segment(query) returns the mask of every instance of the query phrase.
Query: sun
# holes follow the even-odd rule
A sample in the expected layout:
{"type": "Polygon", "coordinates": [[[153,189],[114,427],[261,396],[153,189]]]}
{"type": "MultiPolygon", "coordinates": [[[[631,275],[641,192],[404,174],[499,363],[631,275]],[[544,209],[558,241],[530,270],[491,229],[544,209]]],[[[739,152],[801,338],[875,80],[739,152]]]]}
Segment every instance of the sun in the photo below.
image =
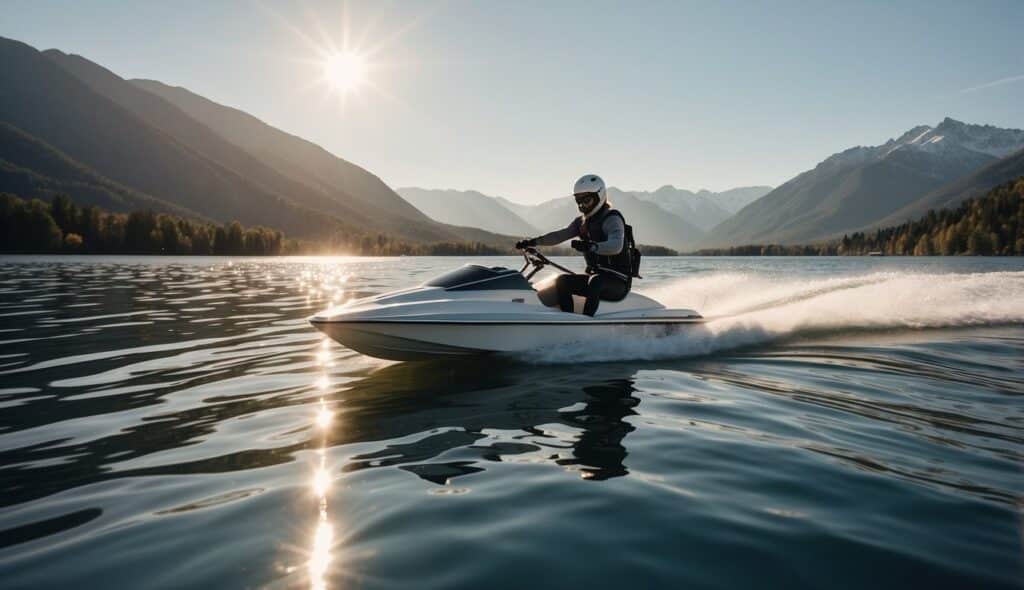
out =
{"type": "Polygon", "coordinates": [[[354,52],[340,52],[328,55],[323,62],[323,75],[326,82],[335,90],[344,94],[357,89],[366,82],[367,63],[364,57],[354,52]]]}

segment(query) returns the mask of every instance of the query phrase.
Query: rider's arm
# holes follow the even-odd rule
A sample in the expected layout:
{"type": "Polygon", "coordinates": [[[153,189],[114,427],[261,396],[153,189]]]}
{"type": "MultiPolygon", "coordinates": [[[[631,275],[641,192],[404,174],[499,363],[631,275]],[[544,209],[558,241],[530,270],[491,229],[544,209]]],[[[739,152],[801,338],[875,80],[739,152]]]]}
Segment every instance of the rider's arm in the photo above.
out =
{"type": "Polygon", "coordinates": [[[621,252],[624,246],[625,234],[625,223],[619,215],[607,215],[602,224],[602,228],[607,238],[605,241],[595,243],[596,249],[594,250],[598,255],[610,256],[618,254],[621,252]]]}
{"type": "Polygon", "coordinates": [[[579,237],[579,230],[580,218],[576,218],[565,228],[553,231],[533,239],[535,243],[542,246],[550,246],[558,244],[570,239],[579,237]]]}

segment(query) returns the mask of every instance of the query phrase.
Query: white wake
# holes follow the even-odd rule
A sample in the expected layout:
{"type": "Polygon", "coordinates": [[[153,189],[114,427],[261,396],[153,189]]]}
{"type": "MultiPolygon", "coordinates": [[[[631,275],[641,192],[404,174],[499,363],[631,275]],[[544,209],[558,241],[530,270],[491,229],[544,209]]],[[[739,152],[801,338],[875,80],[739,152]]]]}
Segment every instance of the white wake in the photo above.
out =
{"type": "Polygon", "coordinates": [[[704,275],[672,281],[648,290],[637,289],[672,308],[678,307],[695,309],[710,320],[702,326],[661,338],[619,338],[601,342],[590,342],[546,350],[542,362],[555,362],[670,358],[697,356],[804,335],[825,334],[847,330],[908,329],[1024,324],[1024,272],[1000,272],[996,273],[942,274],[878,273],[851,277],[811,279],[805,278],[773,278],[762,275],[733,273],[704,275]]]}

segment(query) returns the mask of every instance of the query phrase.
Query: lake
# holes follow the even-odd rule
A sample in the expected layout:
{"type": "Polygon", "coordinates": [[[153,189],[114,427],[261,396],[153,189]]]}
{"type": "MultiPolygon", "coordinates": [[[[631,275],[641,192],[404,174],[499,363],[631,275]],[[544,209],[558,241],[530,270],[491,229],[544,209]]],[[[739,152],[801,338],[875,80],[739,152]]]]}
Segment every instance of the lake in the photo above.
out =
{"type": "MultiPolygon", "coordinates": [[[[1024,573],[1024,396],[1024,258],[648,258],[636,288],[674,306],[693,307],[711,319],[701,335],[579,344],[519,357],[458,364],[391,363],[362,356],[323,338],[305,319],[328,304],[414,284],[468,261],[452,258],[228,258],[7,256],[0,258],[0,583],[5,588],[810,588],[1020,588],[1024,573]]],[[[487,258],[482,263],[518,266],[516,258],[487,258]]]]}

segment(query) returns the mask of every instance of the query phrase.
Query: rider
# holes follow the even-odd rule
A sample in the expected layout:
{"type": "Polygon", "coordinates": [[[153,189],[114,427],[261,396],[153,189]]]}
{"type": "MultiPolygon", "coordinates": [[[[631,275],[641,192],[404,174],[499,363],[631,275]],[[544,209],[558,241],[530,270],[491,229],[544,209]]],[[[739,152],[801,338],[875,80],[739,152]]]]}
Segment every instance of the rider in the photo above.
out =
{"type": "Polygon", "coordinates": [[[578,209],[582,215],[576,218],[566,227],[535,238],[521,240],[515,244],[517,249],[542,245],[547,246],[559,244],[572,238],[571,247],[583,253],[586,261],[586,274],[562,274],[557,277],[556,283],[559,305],[562,311],[572,312],[574,308],[572,295],[581,295],[587,298],[582,312],[590,317],[596,313],[600,300],[621,301],[630,291],[632,269],[630,255],[626,242],[626,223],[621,213],[608,203],[605,182],[599,177],[588,173],[575,182],[574,195],[578,209]]]}

